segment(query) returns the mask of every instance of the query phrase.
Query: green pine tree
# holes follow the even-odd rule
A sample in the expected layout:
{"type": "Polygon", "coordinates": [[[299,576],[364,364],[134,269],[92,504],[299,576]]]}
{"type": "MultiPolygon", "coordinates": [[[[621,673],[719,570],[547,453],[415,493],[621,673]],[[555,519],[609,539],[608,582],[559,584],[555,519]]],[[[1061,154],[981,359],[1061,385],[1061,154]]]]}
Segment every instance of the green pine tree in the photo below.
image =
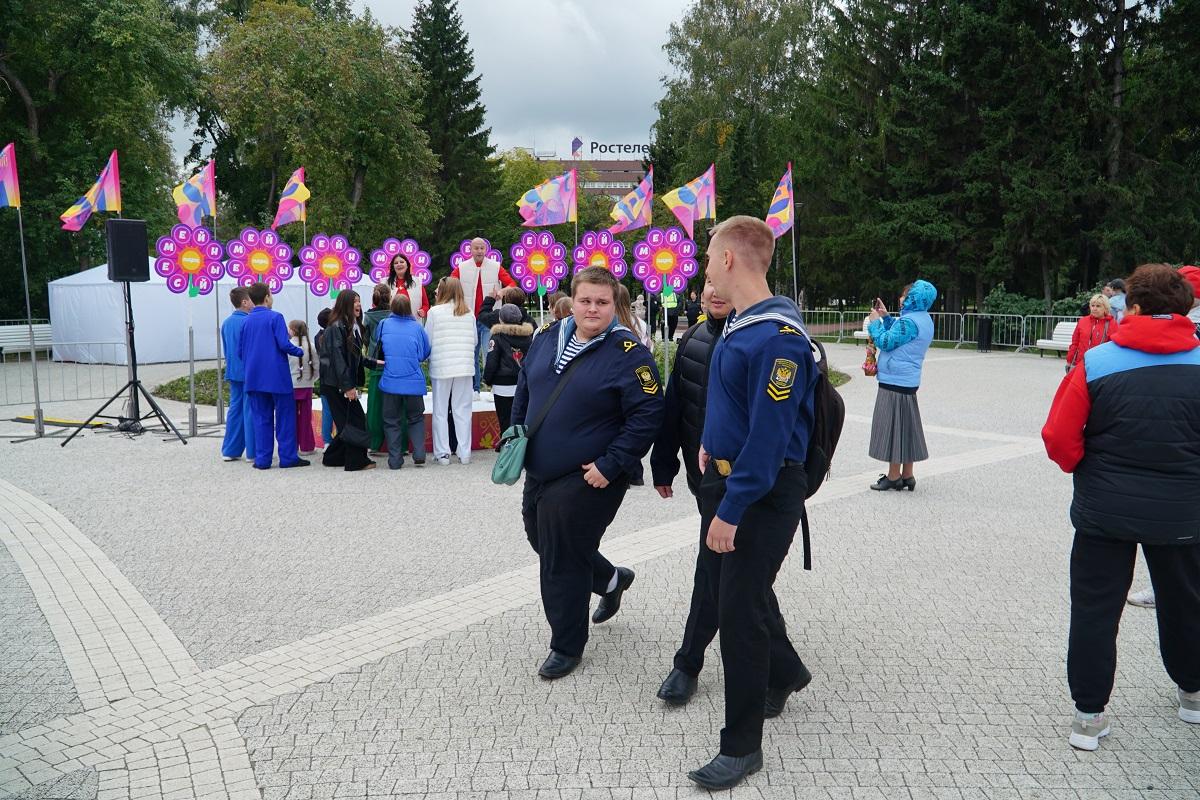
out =
{"type": "Polygon", "coordinates": [[[433,223],[433,232],[425,246],[433,257],[435,268],[448,269],[448,259],[463,239],[479,235],[488,237],[488,223],[496,218],[504,199],[498,196],[500,183],[494,149],[489,141],[490,129],[485,126],[485,109],[480,100],[480,77],[475,71],[473,55],[455,0],[423,0],[416,6],[410,38],[412,54],[425,79],[419,124],[428,136],[430,147],[441,163],[435,180],[442,202],[442,214],[433,223]]]}

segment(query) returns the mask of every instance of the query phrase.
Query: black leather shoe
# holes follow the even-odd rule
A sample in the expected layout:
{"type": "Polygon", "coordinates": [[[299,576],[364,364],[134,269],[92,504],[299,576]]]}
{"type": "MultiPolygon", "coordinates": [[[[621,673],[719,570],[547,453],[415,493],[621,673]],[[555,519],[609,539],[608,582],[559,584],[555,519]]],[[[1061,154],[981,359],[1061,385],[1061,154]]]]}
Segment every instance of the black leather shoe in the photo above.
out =
{"type": "Polygon", "coordinates": [[[312,463],[308,460],[300,458],[296,462],[287,464],[280,464],[280,468],[293,468],[309,466],[312,463]]]}
{"type": "Polygon", "coordinates": [[[910,492],[915,490],[916,482],[915,477],[901,478],[904,488],[908,489],[910,492]]]}
{"type": "Polygon", "coordinates": [[[875,483],[869,486],[871,490],[881,491],[894,490],[899,491],[903,489],[905,484],[903,479],[890,480],[885,474],[880,476],[879,480],[875,483]]]}
{"type": "Polygon", "coordinates": [[[616,588],[602,597],[591,619],[594,624],[600,624],[612,618],[619,610],[623,593],[628,589],[634,580],[636,574],[631,570],[624,567],[617,567],[618,581],[616,588]]]}
{"type": "Polygon", "coordinates": [[[686,777],[708,790],[716,790],[732,788],[741,782],[744,778],[761,770],[764,761],[761,749],[747,756],[735,757],[721,754],[717,756],[708,764],[697,770],[689,772],[686,777]]]}
{"type": "Polygon", "coordinates": [[[805,688],[812,681],[812,675],[808,669],[802,666],[802,672],[797,681],[789,687],[778,689],[768,688],[764,708],[764,718],[769,719],[777,717],[782,713],[791,694],[805,688]]]}
{"type": "Polygon", "coordinates": [[[698,680],[696,676],[692,676],[675,667],[669,674],[662,684],[656,696],[670,705],[677,706],[685,705],[693,696],[697,688],[698,680]]]}
{"type": "Polygon", "coordinates": [[[538,671],[538,675],[546,679],[551,680],[568,676],[581,662],[581,658],[568,656],[552,649],[538,671]]]}

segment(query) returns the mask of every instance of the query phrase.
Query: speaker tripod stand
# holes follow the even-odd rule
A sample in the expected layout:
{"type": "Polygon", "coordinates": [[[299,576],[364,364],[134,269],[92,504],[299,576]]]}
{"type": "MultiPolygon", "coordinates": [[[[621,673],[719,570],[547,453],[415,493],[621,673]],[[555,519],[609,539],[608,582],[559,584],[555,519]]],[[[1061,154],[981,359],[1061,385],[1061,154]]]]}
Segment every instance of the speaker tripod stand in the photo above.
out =
{"type": "Polygon", "coordinates": [[[122,281],[125,307],[126,333],[130,367],[130,380],[111,397],[86,421],[60,444],[64,447],[82,430],[86,428],[97,418],[118,420],[117,430],[133,434],[142,434],[145,429],[141,422],[156,417],[166,430],[174,434],[183,444],[187,444],[187,440],[177,429],[138,378],[138,368],[134,332],[134,321],[129,281],[122,281]],[[118,416],[106,415],[103,412],[116,401],[123,398],[125,391],[129,392],[128,399],[127,414],[118,416]],[[144,415],[140,413],[139,394],[145,399],[151,409],[144,415]]]}

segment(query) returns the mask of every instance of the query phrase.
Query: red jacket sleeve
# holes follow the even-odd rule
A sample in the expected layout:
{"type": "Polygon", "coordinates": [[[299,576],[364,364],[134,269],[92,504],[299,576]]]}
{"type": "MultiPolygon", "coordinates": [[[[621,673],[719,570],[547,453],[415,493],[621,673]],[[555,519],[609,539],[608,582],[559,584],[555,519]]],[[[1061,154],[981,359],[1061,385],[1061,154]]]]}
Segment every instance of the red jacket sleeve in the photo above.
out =
{"type": "Polygon", "coordinates": [[[1076,357],[1080,355],[1080,342],[1083,337],[1083,333],[1082,329],[1084,324],[1088,319],[1088,317],[1083,317],[1077,323],[1073,331],[1071,343],[1067,352],[1066,359],[1068,364],[1074,364],[1076,357]]]}
{"type": "Polygon", "coordinates": [[[460,280],[460,272],[458,267],[454,267],[451,272],[449,276],[460,280]]]}
{"type": "Polygon", "coordinates": [[[1090,412],[1091,405],[1085,370],[1086,361],[1081,361],[1062,381],[1051,406],[1047,420],[1042,430],[1042,437],[1049,458],[1059,465],[1064,472],[1072,473],[1084,455],[1084,431],[1090,412]]]}
{"type": "Polygon", "coordinates": [[[500,267],[498,271],[498,280],[503,287],[507,287],[516,285],[516,281],[511,276],[506,269],[500,267]]]}

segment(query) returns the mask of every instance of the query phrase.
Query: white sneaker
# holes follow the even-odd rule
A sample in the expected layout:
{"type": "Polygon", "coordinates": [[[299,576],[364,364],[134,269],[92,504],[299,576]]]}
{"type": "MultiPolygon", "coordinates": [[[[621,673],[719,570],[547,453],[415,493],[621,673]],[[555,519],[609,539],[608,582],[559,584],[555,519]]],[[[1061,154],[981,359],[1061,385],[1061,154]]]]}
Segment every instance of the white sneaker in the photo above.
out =
{"type": "Polygon", "coordinates": [[[1180,719],[1191,724],[1200,724],[1200,691],[1187,693],[1180,689],[1178,690],[1179,704],[1179,709],[1178,714],[1180,719]]]}
{"type": "Polygon", "coordinates": [[[1096,751],[1099,747],[1099,740],[1110,734],[1110,725],[1104,713],[1083,719],[1077,711],[1072,723],[1072,731],[1069,738],[1069,744],[1074,748],[1087,751],[1096,751]]]}
{"type": "Polygon", "coordinates": [[[1153,586],[1131,593],[1126,600],[1128,604],[1144,608],[1156,608],[1155,597],[1153,586]]]}
{"type": "Polygon", "coordinates": [[[222,456],[222,462],[231,462],[240,460],[240,458],[235,456],[222,456]]]}
{"type": "Polygon", "coordinates": [[[447,456],[436,457],[436,462],[440,465],[444,466],[448,466],[450,463],[450,458],[447,456]]]}
{"type": "Polygon", "coordinates": [[[465,465],[469,465],[471,462],[471,457],[463,458],[460,457],[459,460],[460,464],[465,465]]]}

